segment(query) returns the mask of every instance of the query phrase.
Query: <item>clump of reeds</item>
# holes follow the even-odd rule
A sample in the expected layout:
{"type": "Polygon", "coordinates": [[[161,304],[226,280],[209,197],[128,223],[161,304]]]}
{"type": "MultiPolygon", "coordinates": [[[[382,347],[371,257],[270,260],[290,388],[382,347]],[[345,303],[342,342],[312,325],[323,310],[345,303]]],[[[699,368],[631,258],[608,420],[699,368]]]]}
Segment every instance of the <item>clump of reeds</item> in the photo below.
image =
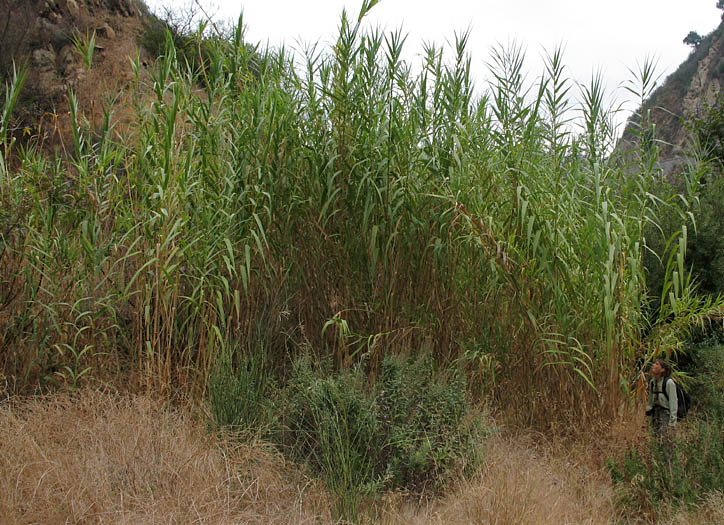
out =
{"type": "MultiPolygon", "coordinates": [[[[458,36],[451,60],[429,45],[418,69],[402,59],[403,35],[363,29],[362,19],[374,2],[365,2],[358,19],[343,15],[337,42],[327,50],[310,49],[300,60],[284,49],[262,50],[244,44],[241,20],[233,36],[209,41],[201,67],[178,60],[171,40],[147,81],[139,74],[131,87],[136,119],[122,134],[114,130],[113,106],[108,103],[99,129],[88,123],[75,95],[69,91],[72,151],[49,157],[33,146],[13,148],[7,129],[20,78],[10,84],[0,123],[4,162],[0,170],[0,220],[0,348],[0,366],[16,391],[62,383],[74,387],[92,380],[113,378],[151,390],[186,389],[203,393],[216,359],[231,347],[262,353],[283,378],[300,347],[328,357],[342,370],[365,354],[373,378],[385,353],[430,351],[439,362],[465,358],[471,388],[514,410],[523,422],[545,426],[585,424],[603,412],[612,413],[636,375],[634,365],[642,356],[647,296],[641,261],[645,223],[655,222],[658,205],[648,190],[657,173],[647,150],[633,170],[608,156],[614,137],[600,79],[581,89],[582,103],[574,103],[559,50],[549,56],[545,73],[530,86],[524,80],[524,56],[516,46],[493,51],[490,89],[478,97],[471,79],[466,33],[458,36]],[[566,120],[575,108],[583,116],[579,127],[566,120]]],[[[664,318],[684,319],[692,304],[681,257],[682,243],[671,243],[670,292],[662,295],[664,318]]],[[[657,339],[650,353],[676,349],[675,331],[653,331],[657,339]]]]}

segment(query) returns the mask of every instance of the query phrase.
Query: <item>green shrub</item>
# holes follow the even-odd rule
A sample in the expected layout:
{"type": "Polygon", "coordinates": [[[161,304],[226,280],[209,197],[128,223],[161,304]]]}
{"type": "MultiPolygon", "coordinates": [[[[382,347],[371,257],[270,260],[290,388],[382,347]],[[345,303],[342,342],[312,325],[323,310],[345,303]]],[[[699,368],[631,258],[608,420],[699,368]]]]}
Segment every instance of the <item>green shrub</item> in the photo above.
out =
{"type": "Polygon", "coordinates": [[[608,465],[612,480],[619,491],[619,505],[627,515],[645,511],[659,518],[660,502],[666,502],[674,508],[684,505],[697,505],[712,493],[724,491],[724,426],[720,421],[710,422],[695,419],[684,427],[679,435],[663,441],[652,438],[647,449],[642,451],[631,448],[620,460],[609,460],[608,465]]]}
{"type": "Polygon", "coordinates": [[[450,471],[460,460],[465,459],[474,464],[479,460],[474,443],[474,423],[466,421],[469,408],[465,398],[465,383],[461,376],[455,375],[448,381],[436,376],[432,357],[427,355],[422,358],[406,362],[394,356],[388,356],[383,360],[381,375],[377,385],[381,422],[384,443],[380,459],[387,471],[393,486],[418,491],[430,486],[435,487],[446,480],[450,471]]]}
{"type": "Polygon", "coordinates": [[[319,370],[315,370],[307,356],[295,362],[291,380],[286,390],[285,444],[294,455],[306,461],[326,478],[329,488],[336,497],[336,513],[340,518],[356,520],[362,496],[373,492],[376,486],[375,467],[375,450],[379,424],[374,401],[364,390],[362,372],[358,369],[336,376],[323,377],[319,370]]]}
{"type": "Polygon", "coordinates": [[[724,391],[724,332],[721,328],[710,330],[688,349],[686,357],[689,361],[684,368],[688,375],[692,377],[689,387],[689,392],[693,400],[697,417],[711,421],[717,421],[724,422],[724,399],[721,398],[724,391]]]}
{"type": "Polygon", "coordinates": [[[329,375],[324,366],[314,367],[308,357],[301,358],[294,365],[291,379],[285,393],[284,430],[280,439],[295,457],[306,462],[325,477],[330,488],[338,499],[338,516],[354,520],[362,497],[382,487],[419,491],[430,488],[438,488],[447,480],[457,464],[475,465],[480,458],[476,448],[476,425],[467,417],[470,411],[465,396],[465,382],[455,375],[447,381],[435,370],[431,356],[409,361],[393,356],[385,356],[382,365],[381,374],[374,388],[370,388],[360,367],[337,375],[329,375]]]}

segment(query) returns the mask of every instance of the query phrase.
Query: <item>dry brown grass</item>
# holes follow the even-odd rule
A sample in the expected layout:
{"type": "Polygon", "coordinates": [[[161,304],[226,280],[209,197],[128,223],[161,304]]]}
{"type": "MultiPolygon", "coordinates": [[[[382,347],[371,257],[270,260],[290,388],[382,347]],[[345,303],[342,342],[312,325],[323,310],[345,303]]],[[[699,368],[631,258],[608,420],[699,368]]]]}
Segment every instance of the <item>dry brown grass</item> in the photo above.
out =
{"type": "MultiPolygon", "coordinates": [[[[276,523],[332,522],[327,498],[319,483],[305,478],[265,444],[239,444],[209,434],[202,419],[195,416],[194,409],[168,409],[152,398],[87,391],[74,395],[66,394],[20,402],[8,400],[0,410],[0,438],[4,444],[0,456],[0,510],[5,523],[276,523]]],[[[474,480],[463,482],[447,496],[420,505],[400,496],[388,495],[378,499],[366,520],[384,523],[469,523],[514,524],[609,523],[613,514],[612,491],[603,471],[576,464],[532,436],[513,438],[494,436],[486,444],[486,464],[474,480]]]]}
{"type": "MultiPolygon", "coordinates": [[[[0,487],[0,513],[5,523],[279,523],[332,522],[329,501],[319,482],[307,479],[264,443],[241,444],[211,435],[193,408],[169,408],[149,397],[86,391],[24,401],[6,401],[0,409],[0,487]]],[[[422,506],[402,497],[387,495],[378,500],[368,515],[367,521],[387,523],[608,523],[613,511],[611,489],[602,474],[571,463],[559,454],[550,454],[532,438],[505,438],[497,435],[486,443],[486,464],[474,481],[463,482],[448,495],[422,506]]]]}
{"type": "MultiPolygon", "coordinates": [[[[330,500],[320,481],[307,478],[265,443],[242,443],[209,433],[203,418],[193,406],[172,408],[150,397],[89,391],[21,401],[15,399],[0,401],[0,522],[4,524],[61,523],[333,523],[330,500]]],[[[362,522],[389,524],[568,524],[649,523],[644,516],[621,516],[615,507],[615,495],[603,462],[618,442],[632,439],[640,421],[631,413],[606,434],[599,449],[590,438],[569,446],[552,443],[536,433],[520,436],[492,435],[485,444],[486,461],[475,478],[461,482],[442,497],[421,502],[396,494],[383,494],[365,512],[362,522]]],[[[659,523],[690,525],[724,523],[724,496],[714,494],[698,508],[661,513],[671,517],[659,523]]]]}
{"type": "Polygon", "coordinates": [[[589,524],[608,523],[612,512],[612,493],[608,483],[601,471],[590,471],[585,467],[574,464],[573,460],[558,456],[550,457],[543,451],[537,450],[533,440],[501,440],[488,444],[489,455],[486,466],[479,481],[461,489],[458,499],[449,503],[441,514],[444,521],[509,524],[518,523],[561,524],[566,523],[589,524]]]}
{"type": "Polygon", "coordinates": [[[391,524],[408,523],[445,524],[449,523],[514,524],[609,524],[613,515],[613,493],[605,473],[576,463],[560,454],[552,455],[532,437],[510,437],[495,436],[486,443],[486,459],[484,467],[474,480],[464,482],[447,496],[422,508],[398,508],[397,512],[383,512],[383,522],[391,524]]]}
{"type": "Polygon", "coordinates": [[[75,395],[61,395],[22,402],[6,402],[0,409],[0,511],[2,523],[296,523],[329,521],[329,515],[322,511],[329,506],[317,484],[304,478],[277,454],[262,444],[253,445],[237,444],[212,436],[191,410],[167,409],[148,397],[134,397],[95,392],[85,392],[75,395]]]}

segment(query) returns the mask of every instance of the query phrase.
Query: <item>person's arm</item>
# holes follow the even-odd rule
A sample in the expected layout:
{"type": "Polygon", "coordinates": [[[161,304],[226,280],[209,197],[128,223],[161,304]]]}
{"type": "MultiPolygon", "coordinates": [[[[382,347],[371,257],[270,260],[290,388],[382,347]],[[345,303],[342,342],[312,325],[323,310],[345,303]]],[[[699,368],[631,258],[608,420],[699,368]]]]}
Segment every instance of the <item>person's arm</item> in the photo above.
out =
{"type": "Polygon", "coordinates": [[[669,378],[666,385],[666,389],[668,397],[669,413],[670,417],[669,426],[675,426],[677,421],[678,400],[676,390],[676,386],[675,381],[669,378]]]}

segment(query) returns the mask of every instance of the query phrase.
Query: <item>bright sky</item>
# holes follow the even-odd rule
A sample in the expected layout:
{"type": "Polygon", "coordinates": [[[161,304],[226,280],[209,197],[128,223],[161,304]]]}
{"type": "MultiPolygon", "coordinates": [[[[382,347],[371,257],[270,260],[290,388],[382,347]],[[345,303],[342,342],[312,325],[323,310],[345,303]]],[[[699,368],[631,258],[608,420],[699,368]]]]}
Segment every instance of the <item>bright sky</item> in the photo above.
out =
{"type": "MultiPolygon", "coordinates": [[[[524,47],[531,77],[541,71],[543,51],[552,51],[558,45],[564,45],[564,59],[570,78],[587,84],[593,72],[601,71],[607,88],[618,102],[628,102],[624,107],[630,111],[637,106],[619,85],[632,78],[629,69],[635,69],[648,57],[656,58],[662,81],[686,58],[691,49],[681,41],[693,29],[703,36],[719,25],[722,12],[715,7],[716,0],[436,0],[382,0],[370,11],[366,24],[391,31],[401,27],[408,36],[404,56],[415,64],[423,42],[442,44],[453,42],[455,33],[471,28],[468,50],[472,58],[472,70],[479,86],[488,78],[486,63],[493,46],[514,41],[524,47]]],[[[198,0],[215,18],[236,20],[242,8],[247,41],[277,46],[283,43],[288,47],[303,50],[301,43],[331,43],[335,40],[343,7],[355,20],[363,0],[198,0]]],[[[193,0],[145,0],[150,7],[182,5],[193,0]]]]}

